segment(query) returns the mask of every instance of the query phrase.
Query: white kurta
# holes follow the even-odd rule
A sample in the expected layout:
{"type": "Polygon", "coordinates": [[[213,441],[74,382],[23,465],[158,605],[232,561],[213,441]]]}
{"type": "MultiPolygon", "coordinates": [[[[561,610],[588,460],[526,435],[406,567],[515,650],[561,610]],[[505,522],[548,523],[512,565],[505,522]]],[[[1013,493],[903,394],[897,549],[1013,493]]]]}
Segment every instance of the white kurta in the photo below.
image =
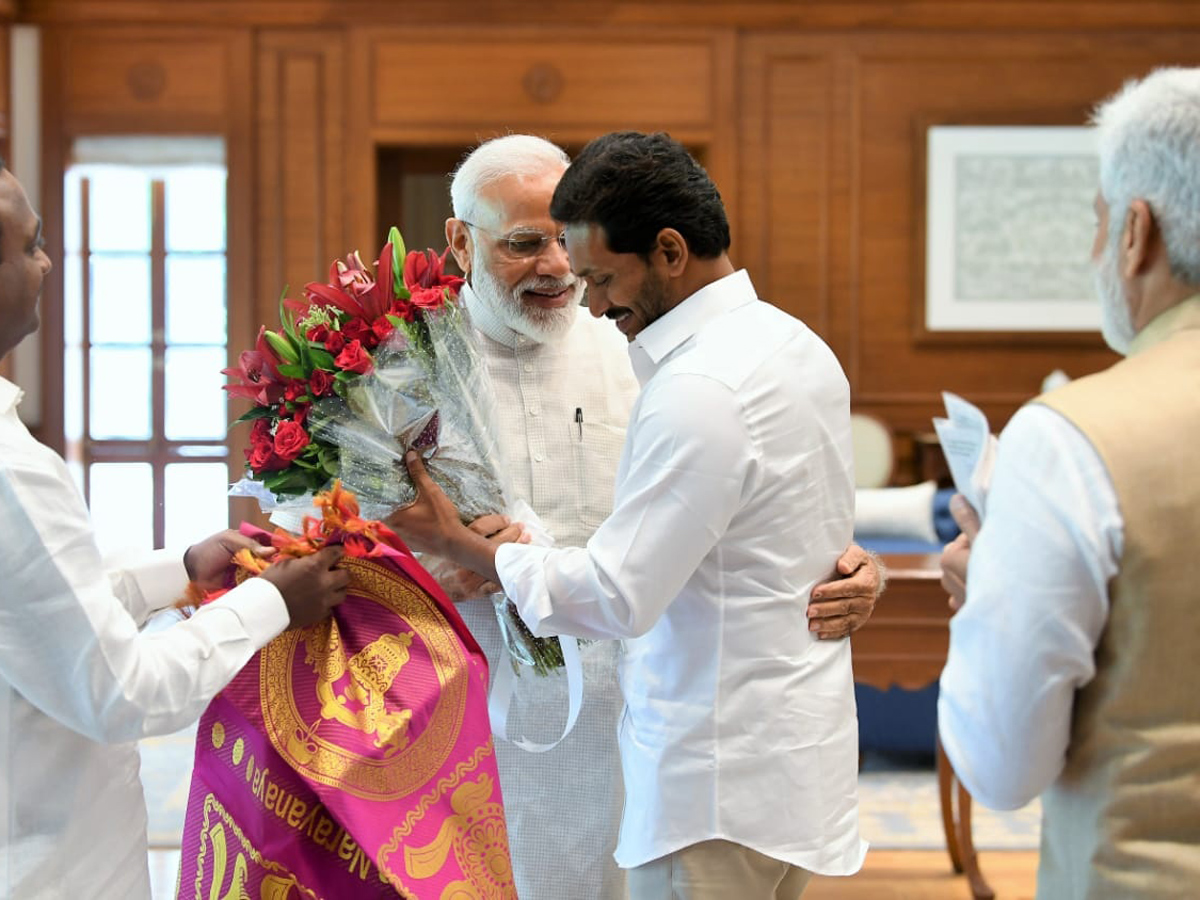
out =
{"type": "Polygon", "coordinates": [[[982,805],[1003,809],[1016,808],[1035,798],[1056,779],[1064,767],[1076,692],[1096,676],[1095,650],[1109,615],[1108,584],[1116,576],[1124,539],[1124,527],[1111,479],[1095,448],[1072,423],[1050,407],[1033,404],[1020,408],[1004,429],[988,496],[986,522],[972,548],[967,583],[967,602],[951,621],[949,655],[939,684],[938,719],[942,743],[959,779],[982,805]]]}
{"type": "Polygon", "coordinates": [[[253,579],[173,627],[150,634],[137,631],[149,614],[181,598],[187,579],[180,558],[157,552],[139,566],[106,573],[94,540],[86,509],[60,457],[31,437],[16,415],[19,389],[0,378],[0,658],[0,897],[24,900],[74,900],[81,897],[130,900],[149,897],[145,808],[136,739],[173,732],[196,719],[214,696],[262,646],[286,627],[289,614],[277,589],[264,579],[253,579]]]}
{"type": "MultiPolygon", "coordinates": [[[[637,389],[622,336],[606,322],[595,321],[582,309],[564,340],[541,345],[504,327],[465,286],[463,292],[495,388],[500,441],[516,497],[527,500],[560,546],[584,543],[611,510],[613,485],[631,405],[637,389]]],[[[625,897],[624,876],[612,859],[623,798],[616,734],[622,705],[617,670],[621,644],[607,640],[581,646],[585,682],[583,707],[574,731],[556,748],[543,754],[530,754],[498,739],[496,748],[518,891],[521,900],[621,900],[625,897]]],[[[519,680],[509,732],[548,742],[559,734],[567,712],[565,679],[526,674],[519,680]]],[[[468,601],[457,606],[487,655],[491,669],[508,664],[490,602],[468,601]]]]}
{"type": "Polygon", "coordinates": [[[818,641],[808,629],[807,602],[813,585],[829,577],[851,537],[854,499],[847,382],[832,352],[802,323],[758,299],[746,272],[737,272],[705,287],[643,330],[629,349],[642,389],[635,405],[619,470],[613,511],[583,548],[551,549],[511,544],[500,547],[495,562],[506,591],[535,632],[628,639],[621,672],[626,708],[619,735],[627,796],[615,859],[630,868],[703,840],[726,839],[820,874],[852,874],[866,853],[857,828],[857,733],[849,641],[818,641]]]}

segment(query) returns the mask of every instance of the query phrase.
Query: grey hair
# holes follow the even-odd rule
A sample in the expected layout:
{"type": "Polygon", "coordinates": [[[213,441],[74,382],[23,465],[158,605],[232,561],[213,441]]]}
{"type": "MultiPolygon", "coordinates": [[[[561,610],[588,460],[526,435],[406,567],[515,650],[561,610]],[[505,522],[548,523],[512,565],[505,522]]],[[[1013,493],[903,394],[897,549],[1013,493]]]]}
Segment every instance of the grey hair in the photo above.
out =
{"type": "Polygon", "coordinates": [[[565,151],[546,139],[532,135],[512,134],[485,141],[467,155],[451,177],[451,197],[454,216],[459,219],[474,222],[478,214],[477,204],[480,192],[489,185],[510,176],[536,177],[551,169],[566,168],[570,160],[565,151]]]}
{"type": "Polygon", "coordinates": [[[1129,80],[1120,91],[1097,107],[1092,120],[1097,127],[1100,164],[1100,191],[1109,209],[1109,242],[1119,230],[1132,200],[1146,200],[1162,232],[1172,274],[1187,284],[1200,285],[1200,68],[1159,68],[1141,80],[1129,80]]]}

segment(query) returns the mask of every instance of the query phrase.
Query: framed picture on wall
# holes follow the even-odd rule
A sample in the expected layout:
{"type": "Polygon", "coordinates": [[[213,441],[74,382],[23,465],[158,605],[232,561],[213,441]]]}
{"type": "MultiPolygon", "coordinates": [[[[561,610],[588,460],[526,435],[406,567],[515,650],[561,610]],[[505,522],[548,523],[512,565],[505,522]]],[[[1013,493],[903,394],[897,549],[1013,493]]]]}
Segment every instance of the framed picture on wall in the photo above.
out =
{"type": "Polygon", "coordinates": [[[1099,182],[1093,127],[935,125],[926,130],[925,295],[923,331],[928,335],[951,332],[1097,332],[1100,326],[1100,306],[1095,294],[1090,257],[1096,222],[1093,204],[1099,182]]]}

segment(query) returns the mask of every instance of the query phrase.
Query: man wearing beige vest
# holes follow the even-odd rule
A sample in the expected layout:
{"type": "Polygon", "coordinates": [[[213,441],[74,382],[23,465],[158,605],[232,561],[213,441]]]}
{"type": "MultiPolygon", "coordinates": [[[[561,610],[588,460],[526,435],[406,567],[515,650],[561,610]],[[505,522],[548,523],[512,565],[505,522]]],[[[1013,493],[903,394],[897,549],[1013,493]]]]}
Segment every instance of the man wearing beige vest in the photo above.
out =
{"type": "Polygon", "coordinates": [[[967,506],[964,537],[946,548],[943,581],[961,608],[952,621],[949,657],[940,682],[939,727],[943,745],[963,784],[986,806],[1015,809],[1041,793],[1044,812],[1037,895],[1044,900],[1200,897],[1200,691],[1194,677],[1200,653],[1200,227],[1200,69],[1168,69],[1129,85],[1098,109],[1100,176],[1094,258],[1107,342],[1127,359],[1043,396],[1015,414],[1002,435],[981,529],[967,506]]]}

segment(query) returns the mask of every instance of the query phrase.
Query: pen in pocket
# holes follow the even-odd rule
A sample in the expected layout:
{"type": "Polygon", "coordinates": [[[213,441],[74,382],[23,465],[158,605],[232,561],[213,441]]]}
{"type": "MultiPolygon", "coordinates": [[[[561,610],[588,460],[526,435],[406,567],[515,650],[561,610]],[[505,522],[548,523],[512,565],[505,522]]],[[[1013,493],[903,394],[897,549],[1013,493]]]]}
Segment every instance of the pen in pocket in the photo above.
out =
{"type": "Polygon", "coordinates": [[[578,427],[578,439],[582,442],[583,432],[583,412],[581,407],[577,407],[575,413],[575,421],[578,427]]]}

